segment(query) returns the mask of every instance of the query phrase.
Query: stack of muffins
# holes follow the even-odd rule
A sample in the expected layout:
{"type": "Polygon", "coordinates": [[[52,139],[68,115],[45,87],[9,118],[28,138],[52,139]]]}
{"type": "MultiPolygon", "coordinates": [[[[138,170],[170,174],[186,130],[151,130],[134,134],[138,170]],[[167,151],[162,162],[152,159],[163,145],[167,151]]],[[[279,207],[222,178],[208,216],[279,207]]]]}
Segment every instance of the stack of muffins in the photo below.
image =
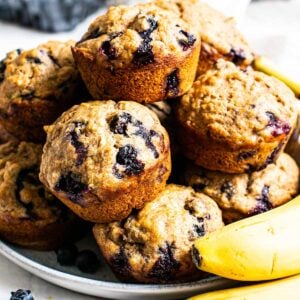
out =
{"type": "Polygon", "coordinates": [[[18,245],[38,249],[55,249],[80,227],[80,218],[94,223],[93,232],[103,256],[119,278],[127,282],[164,283],[198,279],[206,275],[193,265],[190,253],[193,242],[198,238],[231,222],[266,211],[287,202],[297,194],[299,170],[295,162],[288,154],[282,153],[296,123],[296,100],[292,92],[280,81],[252,69],[253,53],[232,19],[195,0],[157,0],[146,4],[113,7],[93,22],[79,42],[49,42],[29,51],[15,50],[0,63],[0,120],[1,126],[0,167],[0,236],[18,245]]]}

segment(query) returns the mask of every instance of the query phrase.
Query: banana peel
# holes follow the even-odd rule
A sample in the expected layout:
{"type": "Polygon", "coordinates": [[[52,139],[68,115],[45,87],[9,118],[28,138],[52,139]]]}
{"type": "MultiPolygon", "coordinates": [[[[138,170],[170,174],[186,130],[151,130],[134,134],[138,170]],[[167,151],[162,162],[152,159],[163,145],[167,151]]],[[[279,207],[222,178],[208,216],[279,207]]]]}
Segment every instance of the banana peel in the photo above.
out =
{"type": "Polygon", "coordinates": [[[229,289],[210,292],[189,298],[188,300],[277,300],[275,299],[300,300],[300,275],[290,277],[259,284],[250,285],[242,287],[234,288],[229,289]]]}
{"type": "Polygon", "coordinates": [[[192,250],[193,261],[199,269],[211,273],[227,278],[242,281],[256,281],[269,280],[286,277],[300,273],[300,195],[286,204],[276,208],[268,212],[244,219],[226,226],[199,239],[195,243],[192,250]]]}
{"type": "Polygon", "coordinates": [[[259,71],[263,72],[274,77],[275,77],[283,82],[295,93],[296,97],[300,97],[300,82],[297,82],[293,80],[278,68],[272,61],[267,58],[263,56],[259,56],[255,58],[254,63],[254,68],[259,71]]]}

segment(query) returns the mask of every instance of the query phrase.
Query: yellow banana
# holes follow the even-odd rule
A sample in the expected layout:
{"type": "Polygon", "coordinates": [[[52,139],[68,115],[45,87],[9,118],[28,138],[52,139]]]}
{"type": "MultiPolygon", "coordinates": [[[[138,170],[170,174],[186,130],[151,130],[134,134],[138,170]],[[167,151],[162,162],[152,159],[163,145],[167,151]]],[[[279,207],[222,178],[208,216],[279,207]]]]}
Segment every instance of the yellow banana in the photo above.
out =
{"type": "Polygon", "coordinates": [[[271,60],[263,56],[259,56],[255,58],[254,63],[254,68],[269,75],[273,76],[282,81],[293,90],[293,91],[297,97],[300,97],[300,82],[295,81],[290,78],[280,70],[279,70],[277,66],[274,65],[271,60]]]}
{"type": "Polygon", "coordinates": [[[192,250],[193,260],[199,269],[231,279],[246,281],[253,281],[268,280],[285,277],[300,273],[300,195],[286,204],[282,206],[265,213],[244,219],[226,226],[199,239],[195,243],[192,250]]]}
{"type": "Polygon", "coordinates": [[[242,287],[216,291],[203,294],[189,298],[189,300],[278,300],[286,299],[289,300],[300,300],[300,275],[290,277],[283,279],[279,280],[275,280],[270,282],[246,286],[242,287]]]}

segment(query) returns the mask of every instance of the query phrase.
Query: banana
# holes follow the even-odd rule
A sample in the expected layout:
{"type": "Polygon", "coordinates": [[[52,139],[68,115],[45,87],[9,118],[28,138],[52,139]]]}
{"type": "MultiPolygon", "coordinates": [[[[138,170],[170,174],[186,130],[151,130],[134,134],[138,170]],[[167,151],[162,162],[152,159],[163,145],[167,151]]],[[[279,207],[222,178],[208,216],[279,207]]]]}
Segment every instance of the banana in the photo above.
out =
{"type": "Polygon", "coordinates": [[[254,63],[254,68],[259,71],[263,72],[269,75],[273,76],[282,81],[293,90],[293,91],[297,97],[300,97],[300,82],[297,82],[293,80],[276,67],[272,61],[267,58],[263,56],[259,56],[255,58],[254,63]]]}
{"type": "Polygon", "coordinates": [[[244,281],[253,281],[270,280],[289,276],[300,273],[300,195],[284,205],[276,208],[268,212],[244,219],[226,226],[199,239],[195,243],[192,249],[193,260],[199,269],[207,272],[216,274],[227,278],[244,281]]]}
{"type": "Polygon", "coordinates": [[[282,299],[295,300],[299,300],[300,296],[300,275],[298,275],[282,279],[260,284],[250,285],[242,287],[216,291],[203,294],[187,299],[189,300],[270,300],[282,299]]]}

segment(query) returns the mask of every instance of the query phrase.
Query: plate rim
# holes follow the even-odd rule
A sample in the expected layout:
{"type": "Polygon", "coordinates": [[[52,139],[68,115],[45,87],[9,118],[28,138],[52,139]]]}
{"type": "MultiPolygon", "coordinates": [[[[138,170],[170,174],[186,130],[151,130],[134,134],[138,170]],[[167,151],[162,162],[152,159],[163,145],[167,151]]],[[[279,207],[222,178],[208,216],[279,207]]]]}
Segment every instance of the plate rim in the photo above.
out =
{"type": "MultiPolygon", "coordinates": [[[[173,293],[177,291],[186,292],[199,286],[206,284],[214,283],[219,285],[232,284],[231,280],[215,276],[196,281],[183,283],[167,284],[145,284],[127,283],[106,281],[87,278],[63,272],[44,265],[25,256],[20,253],[1,240],[0,241],[0,253],[13,263],[33,274],[44,279],[44,280],[49,281],[40,274],[33,272],[25,267],[24,265],[31,269],[32,268],[54,278],[58,278],[62,280],[67,280],[73,283],[77,283],[110,289],[116,292],[130,292],[131,294],[135,293],[150,292],[159,291],[157,292],[173,293]]],[[[50,281],[57,285],[54,281],[50,281]]]]}

